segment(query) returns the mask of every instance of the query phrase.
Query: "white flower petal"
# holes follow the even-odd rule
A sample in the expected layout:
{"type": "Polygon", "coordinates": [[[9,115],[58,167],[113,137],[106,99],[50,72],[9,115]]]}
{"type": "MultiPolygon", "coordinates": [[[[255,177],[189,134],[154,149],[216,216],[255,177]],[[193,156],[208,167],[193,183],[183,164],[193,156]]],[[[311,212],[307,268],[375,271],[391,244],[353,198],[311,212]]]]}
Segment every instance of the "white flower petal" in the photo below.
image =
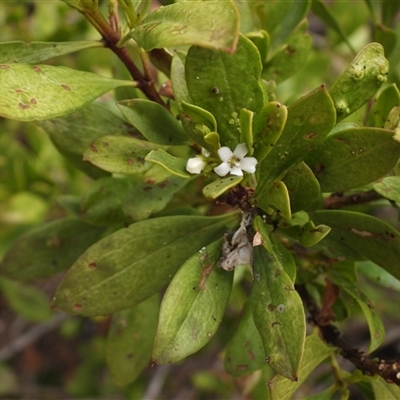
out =
{"type": "Polygon", "coordinates": [[[221,163],[221,164],[214,168],[214,172],[218,175],[222,177],[223,177],[228,174],[231,170],[231,168],[227,162],[226,162],[221,163]]]}
{"type": "Polygon", "coordinates": [[[223,162],[229,162],[233,155],[232,151],[227,147],[222,147],[218,149],[218,154],[220,158],[223,162]]]}
{"type": "Polygon", "coordinates": [[[195,158],[191,158],[187,161],[186,168],[187,171],[192,174],[200,174],[207,164],[202,157],[193,157],[195,158]]]}
{"type": "Polygon", "coordinates": [[[238,159],[242,159],[248,152],[247,145],[244,143],[242,143],[237,145],[233,153],[233,155],[237,157],[238,159]]]}
{"type": "Polygon", "coordinates": [[[230,169],[230,174],[232,175],[239,176],[243,176],[243,173],[241,168],[236,166],[235,166],[230,169]]]}
{"type": "Polygon", "coordinates": [[[256,158],[252,157],[244,157],[240,162],[240,168],[244,171],[250,173],[254,173],[256,169],[257,162],[258,162],[256,158]]]}

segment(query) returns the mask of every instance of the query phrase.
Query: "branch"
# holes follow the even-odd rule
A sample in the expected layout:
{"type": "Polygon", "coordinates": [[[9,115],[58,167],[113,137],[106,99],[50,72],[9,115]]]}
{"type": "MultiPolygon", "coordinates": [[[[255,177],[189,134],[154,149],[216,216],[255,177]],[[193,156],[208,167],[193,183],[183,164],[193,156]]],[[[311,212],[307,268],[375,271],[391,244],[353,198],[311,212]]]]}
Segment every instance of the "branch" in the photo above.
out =
{"type": "Polygon", "coordinates": [[[321,312],[303,285],[296,285],[296,289],[304,302],[310,314],[310,319],[313,324],[318,327],[324,340],[329,344],[334,346],[340,349],[340,354],[354,365],[358,369],[362,371],[365,375],[372,376],[378,375],[383,378],[386,382],[395,384],[400,387],[400,360],[378,360],[369,358],[360,350],[352,348],[343,340],[340,332],[334,325],[329,323],[321,314],[321,312]]]}
{"type": "Polygon", "coordinates": [[[340,192],[333,193],[332,195],[324,199],[324,209],[335,209],[351,205],[363,204],[382,199],[384,198],[378,193],[371,189],[370,191],[358,193],[356,194],[345,196],[340,192]]]}

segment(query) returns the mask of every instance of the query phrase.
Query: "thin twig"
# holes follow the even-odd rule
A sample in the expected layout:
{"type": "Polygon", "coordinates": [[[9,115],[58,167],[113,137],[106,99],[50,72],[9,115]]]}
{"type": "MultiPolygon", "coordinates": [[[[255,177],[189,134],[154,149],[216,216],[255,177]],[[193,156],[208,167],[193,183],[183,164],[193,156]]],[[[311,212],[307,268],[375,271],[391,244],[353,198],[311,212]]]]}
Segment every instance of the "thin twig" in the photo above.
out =
{"type": "Polygon", "coordinates": [[[161,365],[156,367],[157,369],[144,395],[142,400],[154,400],[158,397],[161,392],[168,374],[171,368],[171,364],[167,364],[165,365],[161,365]]]}

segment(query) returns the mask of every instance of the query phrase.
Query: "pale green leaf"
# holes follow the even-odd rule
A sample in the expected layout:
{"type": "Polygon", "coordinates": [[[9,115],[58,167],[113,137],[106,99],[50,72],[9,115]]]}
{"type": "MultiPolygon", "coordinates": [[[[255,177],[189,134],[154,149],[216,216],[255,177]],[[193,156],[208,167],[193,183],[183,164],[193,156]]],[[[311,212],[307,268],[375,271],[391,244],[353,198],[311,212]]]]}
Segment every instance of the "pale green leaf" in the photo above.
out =
{"type": "Polygon", "coordinates": [[[159,364],[178,361],[198,351],[209,341],[216,331],[223,317],[230,295],[233,279],[233,273],[228,273],[217,265],[221,256],[222,246],[222,239],[217,241],[203,248],[182,265],[168,287],[161,304],[159,320],[153,351],[153,361],[159,364]]]}
{"type": "Polygon", "coordinates": [[[380,182],[374,184],[374,190],[386,198],[393,201],[400,203],[400,176],[391,176],[383,178],[380,182]]]}
{"type": "Polygon", "coordinates": [[[226,230],[238,221],[236,212],[219,217],[172,216],[151,219],[132,224],[107,236],[92,246],[82,254],[67,273],[58,288],[53,301],[53,307],[65,312],[90,316],[95,315],[103,315],[135,306],[157,292],[163,287],[168,284],[177,270],[189,257],[208,244],[222,237],[226,230]]]}
{"type": "Polygon", "coordinates": [[[400,388],[394,384],[392,383],[385,382],[381,377],[377,377],[373,379],[371,379],[371,383],[375,397],[375,399],[394,400],[398,400],[400,397],[400,388]]]}
{"type": "Polygon", "coordinates": [[[243,179],[243,177],[237,176],[229,176],[224,178],[218,179],[209,184],[203,188],[203,192],[204,196],[210,198],[215,199],[224,193],[231,188],[239,184],[243,179]]]}
{"type": "Polygon", "coordinates": [[[389,289],[395,290],[400,292],[400,281],[394,277],[385,270],[376,264],[370,261],[358,261],[357,264],[357,268],[359,272],[360,272],[369,279],[379,285],[389,289]]]}
{"type": "Polygon", "coordinates": [[[121,86],[136,86],[136,82],[119,80],[108,78],[92,73],[74,70],[66,67],[43,65],[13,64],[1,64],[0,69],[0,90],[2,94],[0,101],[0,116],[23,121],[39,120],[51,118],[67,114],[89,103],[103,94],[121,86]]]}
{"type": "Polygon", "coordinates": [[[231,0],[220,2],[209,1],[201,2],[185,2],[161,7],[147,16],[130,34],[138,43],[142,47],[147,51],[157,48],[193,45],[230,52],[234,51],[237,43],[239,31],[239,13],[231,0]]]}
{"type": "Polygon", "coordinates": [[[185,160],[171,155],[162,149],[157,150],[153,150],[146,156],[145,160],[159,165],[164,168],[172,174],[182,178],[190,178],[191,176],[186,170],[186,162],[185,160]]]}

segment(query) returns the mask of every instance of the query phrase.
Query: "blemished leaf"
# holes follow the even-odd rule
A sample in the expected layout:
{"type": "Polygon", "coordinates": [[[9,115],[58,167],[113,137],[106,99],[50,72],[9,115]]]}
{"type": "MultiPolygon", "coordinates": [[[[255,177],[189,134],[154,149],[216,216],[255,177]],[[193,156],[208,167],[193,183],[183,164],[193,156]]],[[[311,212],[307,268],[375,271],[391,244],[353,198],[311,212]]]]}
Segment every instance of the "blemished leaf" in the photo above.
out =
{"type": "Polygon", "coordinates": [[[391,176],[383,178],[380,182],[374,184],[374,190],[386,198],[393,201],[400,203],[400,176],[391,176]]]}
{"type": "Polygon", "coordinates": [[[113,314],[105,347],[105,356],[114,382],[119,386],[124,386],[134,381],[143,369],[150,364],[153,343],[157,327],[159,306],[159,296],[155,295],[144,301],[134,307],[113,314]]]}
{"type": "Polygon", "coordinates": [[[51,58],[71,53],[90,48],[104,47],[104,43],[100,41],[87,41],[65,42],[31,42],[13,41],[0,43],[0,64],[16,63],[25,64],[33,64],[40,63],[51,58]]]}
{"type": "Polygon", "coordinates": [[[282,133],[287,119],[287,107],[278,102],[272,101],[266,104],[265,104],[260,113],[257,117],[255,122],[254,143],[254,155],[260,163],[264,159],[271,150],[282,133]]]}
{"type": "Polygon", "coordinates": [[[134,99],[119,102],[118,105],[121,110],[129,122],[142,133],[144,137],[151,142],[163,145],[177,145],[187,143],[188,138],[180,122],[161,105],[152,101],[141,99],[134,99]]]}
{"type": "Polygon", "coordinates": [[[283,181],[287,188],[290,199],[290,206],[292,213],[302,210],[305,210],[315,203],[319,197],[321,192],[319,183],[309,167],[303,162],[302,162],[287,171],[283,181]]]}
{"type": "Polygon", "coordinates": [[[9,278],[24,282],[36,279],[41,279],[48,278],[70,267],[77,258],[92,244],[97,241],[104,231],[104,228],[94,226],[73,217],[67,217],[62,219],[57,220],[38,226],[24,234],[15,240],[4,256],[0,264],[0,274],[9,278]]]}
{"type": "Polygon", "coordinates": [[[161,148],[157,150],[152,150],[145,158],[146,161],[154,163],[160,165],[172,174],[182,178],[190,178],[191,176],[186,170],[186,160],[171,155],[161,148]]]}
{"type": "Polygon", "coordinates": [[[400,143],[393,139],[393,131],[376,128],[361,127],[347,129],[328,136],[325,140],[314,148],[306,157],[305,161],[313,171],[321,186],[321,190],[325,192],[346,191],[369,183],[387,174],[397,163],[400,156],[400,143]]]}
{"type": "Polygon", "coordinates": [[[191,256],[204,246],[222,237],[226,230],[237,222],[239,216],[235,213],[217,217],[176,216],[156,218],[138,222],[115,232],[107,236],[89,248],[73,265],[67,273],[58,288],[53,301],[53,307],[68,313],[90,316],[107,314],[134,306],[147,299],[168,284],[179,267],[191,256]],[[159,267],[161,260],[163,268],[159,267]]]}
{"type": "Polygon", "coordinates": [[[43,128],[59,151],[75,166],[95,179],[109,174],[89,163],[82,160],[82,155],[92,142],[101,137],[108,135],[114,135],[119,136],[128,135],[130,130],[123,119],[114,114],[106,104],[98,102],[94,102],[81,109],[65,116],[36,122],[36,124],[43,128]]]}
{"type": "Polygon", "coordinates": [[[329,251],[330,255],[335,258],[340,256],[344,256],[351,260],[361,261],[366,258],[374,262],[398,279],[400,279],[400,270],[399,266],[400,252],[400,233],[384,222],[374,217],[356,212],[340,210],[323,210],[314,212],[311,219],[317,224],[324,224],[332,228],[331,232],[321,242],[329,251]]]}
{"type": "Polygon", "coordinates": [[[282,376],[278,376],[268,383],[270,390],[271,400],[290,400],[296,391],[304,382],[310,373],[324,360],[335,352],[335,348],[327,346],[319,337],[316,333],[307,337],[305,341],[304,354],[300,365],[297,383],[290,381],[282,376]]]}
{"type": "Polygon", "coordinates": [[[396,291],[400,292],[400,281],[394,277],[385,270],[376,264],[370,261],[358,261],[357,264],[357,270],[369,279],[379,285],[396,291]]]}
{"type": "Polygon", "coordinates": [[[290,77],[304,66],[311,49],[312,43],[312,39],[311,35],[305,32],[309,24],[305,23],[288,38],[288,40],[284,46],[277,51],[273,56],[264,66],[262,73],[262,78],[266,80],[273,80],[277,83],[281,83],[290,77]]]}
{"type": "Polygon", "coordinates": [[[373,303],[365,294],[356,283],[355,276],[355,266],[354,262],[340,262],[335,264],[327,271],[327,275],[332,282],[344,290],[349,296],[355,300],[360,307],[367,321],[370,333],[371,341],[367,352],[370,353],[377,349],[383,342],[385,338],[385,330],[382,322],[376,311],[373,303]]]}
{"type": "Polygon", "coordinates": [[[329,91],[334,103],[337,113],[337,121],[340,121],[357,110],[370,99],[387,79],[388,69],[388,61],[384,56],[384,51],[382,45],[378,43],[370,43],[362,49],[334,84],[329,91]]]}
{"type": "Polygon", "coordinates": [[[254,322],[251,305],[251,301],[247,301],[244,308],[243,315],[238,326],[234,331],[233,336],[230,340],[226,349],[224,360],[224,368],[227,373],[234,377],[238,377],[249,374],[260,369],[266,365],[262,340],[254,322]]]}
{"type": "Polygon", "coordinates": [[[183,188],[190,180],[176,176],[171,176],[158,183],[149,182],[136,184],[128,193],[123,202],[123,210],[124,214],[130,217],[135,221],[145,219],[156,212],[163,210],[167,204],[171,201],[173,195],[183,188]]]}
{"type": "Polygon", "coordinates": [[[271,213],[273,209],[277,211],[288,221],[291,217],[291,212],[289,195],[288,190],[285,184],[281,181],[277,181],[272,183],[264,194],[257,199],[257,205],[266,212],[271,213]]]}
{"type": "Polygon", "coordinates": [[[134,180],[127,178],[116,178],[106,177],[97,180],[86,190],[82,196],[80,207],[80,214],[83,219],[90,223],[108,226],[118,223],[126,222],[127,218],[122,211],[122,205],[129,192],[135,184],[134,180]]]}
{"type": "Polygon", "coordinates": [[[330,227],[322,224],[317,226],[310,220],[302,228],[302,232],[299,238],[300,244],[306,247],[310,247],[321,241],[331,231],[330,227]]]}
{"type": "Polygon", "coordinates": [[[233,273],[228,273],[218,266],[218,262],[221,256],[222,246],[222,240],[218,240],[202,248],[187,261],[182,266],[175,275],[168,287],[161,303],[159,321],[155,339],[152,358],[155,363],[160,364],[178,361],[196,352],[209,342],[216,331],[222,320],[230,295],[233,279],[233,273]]]}
{"type": "Polygon", "coordinates": [[[293,283],[285,271],[280,259],[276,255],[263,221],[259,216],[255,220],[255,229],[261,237],[261,245],[254,246],[253,271],[252,306],[255,324],[261,336],[267,361],[272,368],[279,374],[291,380],[297,380],[301,360],[303,355],[305,335],[305,315],[301,299],[294,287],[293,283]]]}
{"type": "Polygon", "coordinates": [[[310,150],[318,143],[322,141],[328,134],[335,124],[336,118],[333,103],[325,86],[321,86],[312,92],[303,97],[289,107],[287,120],[284,129],[277,142],[267,156],[260,164],[257,168],[257,172],[260,178],[255,193],[257,199],[268,188],[269,184],[279,177],[283,172],[302,161],[310,150]]]}
{"type": "Polygon", "coordinates": [[[263,90],[259,81],[261,72],[261,63],[259,54],[254,44],[244,36],[240,36],[237,48],[234,54],[223,53],[215,50],[211,50],[193,46],[189,50],[186,58],[185,71],[188,90],[194,104],[212,113],[216,120],[222,146],[227,146],[233,150],[239,142],[240,136],[240,112],[243,108],[256,113],[261,110],[264,100],[263,90]],[[246,69],[241,68],[246,64],[246,69]]]}
{"type": "Polygon", "coordinates": [[[375,398],[375,399],[396,400],[400,398],[400,388],[394,384],[386,382],[380,377],[375,377],[370,381],[372,386],[375,398]]]}
{"type": "Polygon", "coordinates": [[[35,287],[21,284],[21,283],[7,279],[8,278],[0,277],[0,286],[2,294],[12,310],[25,319],[31,322],[43,322],[52,318],[52,313],[48,306],[48,299],[43,292],[35,287]]]}
{"type": "Polygon", "coordinates": [[[104,136],[95,140],[85,151],[83,155],[83,160],[88,162],[108,172],[122,174],[134,174],[148,170],[152,165],[145,160],[149,152],[154,149],[159,148],[160,146],[146,141],[124,136],[104,136]]]}
{"type": "Polygon", "coordinates": [[[185,2],[169,5],[158,9],[150,14],[131,32],[131,36],[147,51],[157,48],[184,46],[193,45],[230,52],[234,52],[238,39],[240,22],[238,12],[232,1],[229,0],[221,2],[215,2],[211,1],[203,2],[185,2]]]}
{"type": "Polygon", "coordinates": [[[239,184],[243,179],[243,177],[237,176],[228,176],[214,181],[203,188],[203,193],[205,197],[215,199],[224,193],[231,188],[239,184]]]}
{"type": "Polygon", "coordinates": [[[1,64],[0,69],[0,90],[3,94],[0,99],[0,116],[7,118],[23,121],[42,120],[67,114],[89,103],[101,95],[121,86],[136,86],[136,82],[119,80],[108,78],[92,73],[74,70],[66,67],[43,65],[13,64],[1,64]]]}

